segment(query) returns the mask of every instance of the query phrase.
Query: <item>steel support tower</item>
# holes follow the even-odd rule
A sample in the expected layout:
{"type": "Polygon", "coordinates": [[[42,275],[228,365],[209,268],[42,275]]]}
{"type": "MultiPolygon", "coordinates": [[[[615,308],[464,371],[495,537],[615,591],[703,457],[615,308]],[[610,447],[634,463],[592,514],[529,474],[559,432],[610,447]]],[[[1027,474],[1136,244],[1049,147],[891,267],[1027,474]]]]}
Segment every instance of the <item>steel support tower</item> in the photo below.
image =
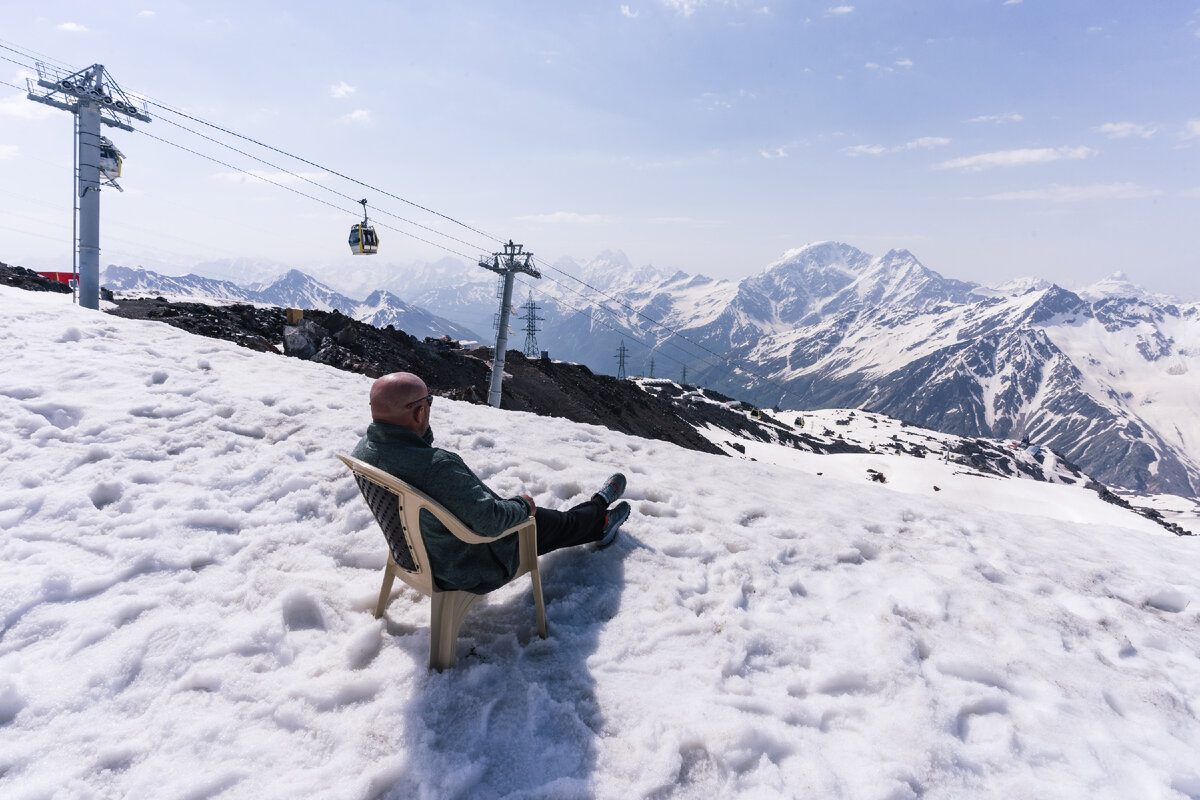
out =
{"type": "Polygon", "coordinates": [[[540,354],[536,336],[538,331],[537,322],[545,320],[536,314],[540,307],[535,305],[531,292],[523,308],[524,314],[519,318],[525,322],[526,337],[523,351],[525,356],[529,358],[536,358],[540,354]]]}
{"type": "MultiPolygon", "coordinates": [[[[49,91],[36,93],[33,79],[27,79],[28,99],[75,114],[77,135],[76,194],[75,199],[78,209],[78,238],[75,243],[78,274],[78,302],[82,307],[99,309],[99,253],[100,205],[99,194],[102,183],[101,160],[101,126],[106,125],[129,131],[135,130],[124,120],[131,119],[147,123],[151,121],[144,104],[139,107],[120,89],[99,63],[69,75],[40,63],[36,64],[38,75],[36,86],[49,91]]],[[[104,178],[102,184],[121,189],[111,178],[104,178]]]]}
{"type": "Polygon", "coordinates": [[[504,278],[496,341],[489,389],[488,402],[492,407],[499,408],[501,403],[503,371],[507,346],[508,326],[514,278],[517,273],[523,273],[541,279],[541,274],[532,264],[533,253],[523,252],[523,245],[515,244],[510,240],[504,247],[503,253],[493,253],[490,260],[486,257],[481,257],[478,265],[500,275],[504,278]]]}

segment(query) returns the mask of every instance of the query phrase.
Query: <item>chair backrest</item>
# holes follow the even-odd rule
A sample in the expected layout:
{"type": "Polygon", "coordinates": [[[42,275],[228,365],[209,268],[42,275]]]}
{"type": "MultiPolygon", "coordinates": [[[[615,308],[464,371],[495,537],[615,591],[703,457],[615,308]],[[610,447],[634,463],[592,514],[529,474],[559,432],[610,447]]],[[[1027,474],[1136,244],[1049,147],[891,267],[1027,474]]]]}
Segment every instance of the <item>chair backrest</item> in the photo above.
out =
{"type": "MultiPolygon", "coordinates": [[[[413,587],[427,594],[433,591],[433,577],[420,527],[420,513],[427,510],[455,537],[467,543],[486,543],[494,540],[480,536],[466,526],[437,501],[393,475],[355,458],[339,454],[338,458],[350,468],[368,505],[385,535],[394,561],[401,568],[400,577],[413,587]]],[[[532,523],[531,517],[509,531],[532,523]]]]}
{"type": "Polygon", "coordinates": [[[402,511],[405,497],[373,481],[355,470],[354,477],[367,504],[383,532],[393,559],[399,567],[409,572],[419,572],[420,569],[409,545],[408,533],[404,527],[402,511]]]}

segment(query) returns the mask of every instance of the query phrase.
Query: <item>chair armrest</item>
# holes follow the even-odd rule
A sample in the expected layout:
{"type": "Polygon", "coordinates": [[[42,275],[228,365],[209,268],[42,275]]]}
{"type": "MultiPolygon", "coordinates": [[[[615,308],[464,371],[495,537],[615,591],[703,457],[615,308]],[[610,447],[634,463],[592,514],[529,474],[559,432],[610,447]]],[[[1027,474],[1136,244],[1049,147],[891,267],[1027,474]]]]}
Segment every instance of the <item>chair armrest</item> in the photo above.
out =
{"type": "MultiPolygon", "coordinates": [[[[483,544],[490,543],[517,533],[526,528],[536,524],[534,516],[529,516],[518,524],[511,527],[494,537],[487,537],[481,536],[462,526],[446,526],[455,537],[464,542],[472,544],[483,544]]],[[[441,521],[445,524],[445,520],[441,521]]]]}

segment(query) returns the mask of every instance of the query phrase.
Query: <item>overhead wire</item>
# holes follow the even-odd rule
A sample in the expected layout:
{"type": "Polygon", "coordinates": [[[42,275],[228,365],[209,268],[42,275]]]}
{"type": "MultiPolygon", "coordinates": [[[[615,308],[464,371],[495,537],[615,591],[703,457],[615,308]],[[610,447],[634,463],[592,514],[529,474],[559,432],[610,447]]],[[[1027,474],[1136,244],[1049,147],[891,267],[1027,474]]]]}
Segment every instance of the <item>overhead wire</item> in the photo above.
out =
{"type": "MultiPolygon", "coordinates": [[[[669,339],[653,343],[639,336],[628,327],[620,328],[605,321],[604,316],[592,313],[597,310],[617,320],[618,314],[601,303],[591,301],[586,307],[580,308],[563,297],[545,293],[545,295],[556,300],[574,311],[576,315],[588,315],[590,321],[644,346],[651,352],[658,352],[682,365],[686,363],[663,351],[662,347],[669,345],[694,361],[698,360],[710,367],[715,365],[697,354],[687,351],[679,344],[669,339]]],[[[548,280],[565,290],[573,293],[588,302],[588,300],[583,293],[551,277],[543,275],[543,279],[548,280]]],[[[531,291],[536,287],[527,279],[518,276],[517,281],[531,291]]]]}
{"type": "MultiPolygon", "coordinates": [[[[711,367],[717,366],[705,356],[687,352],[676,340],[680,340],[745,374],[762,382],[784,388],[774,380],[757,374],[682,332],[652,317],[629,303],[542,259],[534,258],[536,262],[630,312],[637,318],[670,335],[654,345],[633,334],[628,327],[622,331],[591,312],[591,308],[579,309],[561,296],[554,298],[579,313],[589,313],[593,321],[679,363],[685,363],[662,351],[662,347],[668,344],[691,358],[711,367]]],[[[135,92],[147,104],[299,162],[346,181],[418,209],[503,245],[505,239],[407,198],[370,184],[319,163],[187,113],[166,103],[135,92]]],[[[150,134],[141,128],[135,128],[140,134],[345,213],[346,209],[323,199],[164,138],[150,134]]],[[[160,115],[159,120],[347,200],[354,200],[351,196],[160,115]]],[[[462,245],[479,247],[475,244],[377,207],[373,207],[376,212],[462,245]]],[[[472,257],[439,243],[376,220],[376,225],[471,261],[472,257]]],[[[0,40],[0,47],[23,57],[67,66],[54,59],[11,47],[0,40]]],[[[583,298],[584,294],[551,277],[543,275],[556,285],[583,298]]],[[[590,299],[591,305],[614,318],[619,316],[601,303],[590,299]]],[[[5,60],[27,69],[32,67],[28,64],[0,55],[5,60]]],[[[6,81],[0,82],[17,89],[23,88],[6,81]]]]}
{"type": "MultiPolygon", "coordinates": [[[[322,184],[302,174],[297,173],[228,144],[217,139],[161,116],[160,120],[253,160],[278,171],[347,200],[358,203],[352,196],[322,184]]],[[[478,248],[476,244],[464,240],[376,206],[371,206],[375,213],[392,217],[402,222],[463,245],[478,248]]],[[[247,174],[256,175],[256,173],[247,172],[247,174]]]]}
{"type": "MultiPolygon", "coordinates": [[[[358,180],[310,160],[178,110],[158,101],[146,99],[153,105],[206,126],[272,151],[405,203],[447,220],[478,234],[502,243],[503,239],[452,217],[400,196],[358,180]]],[[[550,269],[577,282],[586,288],[627,309],[643,319],[715,357],[727,360],[721,355],[647,315],[631,305],[540,259],[536,259],[550,269]]],[[[350,196],[239,149],[181,124],[160,116],[160,120],[266,165],[344,198],[352,200],[350,196]]],[[[471,243],[408,219],[377,208],[377,212],[392,216],[402,221],[467,246],[473,246],[471,243]]],[[[653,351],[661,352],[661,345],[669,343],[682,352],[682,347],[669,339],[657,345],[651,344],[634,335],[602,322],[604,327],[639,342],[653,351]]],[[[418,236],[398,231],[413,238],[469,260],[469,256],[418,236]]],[[[239,170],[246,174],[254,176],[296,192],[296,190],[245,170],[239,170]]],[[[698,358],[708,366],[716,366],[702,356],[691,353],[686,354],[694,359],[698,358]]],[[[618,315],[597,302],[597,307],[614,317],[618,315]]],[[[579,313],[584,313],[560,296],[559,300],[579,313]]],[[[569,287],[551,277],[552,282],[565,290],[569,287]]],[[[331,206],[326,202],[297,191],[297,193],[331,206]]],[[[390,226],[379,223],[381,227],[398,230],[390,226]]],[[[667,357],[682,363],[668,354],[663,353],[667,357]]],[[[216,161],[233,169],[239,168],[216,161]]],[[[574,292],[582,297],[582,292],[574,292]]]]}
{"type": "MultiPolygon", "coordinates": [[[[147,132],[139,127],[136,132],[149,138],[179,149],[235,171],[314,201],[344,213],[350,213],[346,209],[326,200],[307,193],[262,175],[251,172],[217,158],[147,132]]],[[[465,258],[472,258],[465,254],[452,250],[441,244],[392,226],[381,223],[376,224],[413,239],[447,251],[465,258]]]]}
{"type": "Polygon", "coordinates": [[[214,129],[293,159],[297,161],[414,207],[465,228],[481,236],[503,243],[503,238],[483,231],[457,219],[385,190],[354,178],[333,169],[265,143],[173,108],[153,100],[147,99],[150,104],[214,129]]]}
{"type": "Polygon", "coordinates": [[[51,63],[69,70],[75,71],[72,67],[61,61],[53,57],[19,46],[13,46],[17,43],[0,38],[0,49],[4,49],[22,56],[29,59],[33,59],[36,62],[51,63]]]}
{"type": "MultiPolygon", "coordinates": [[[[504,243],[504,239],[416,202],[358,180],[331,168],[182,111],[164,102],[141,95],[146,102],[156,107],[264,148],[409,205],[446,220],[494,241],[504,243]]],[[[680,332],[651,317],[628,303],[541,259],[534,259],[549,269],[577,282],[589,290],[627,309],[640,318],[721,360],[729,359],[680,332]]],[[[349,200],[353,198],[298,174],[161,116],[165,122],[280,171],[349,200]]],[[[471,247],[471,243],[416,222],[380,209],[375,209],[380,213],[392,216],[403,222],[471,247]]],[[[334,207],[327,202],[300,192],[267,178],[212,159],[228,167],[259,178],[273,184],[334,207]]],[[[381,226],[463,257],[469,257],[422,238],[380,223],[381,226]]],[[[180,147],[197,155],[204,156],[196,151],[180,147]]],[[[168,141],[151,136],[162,141],[168,141]]]]}

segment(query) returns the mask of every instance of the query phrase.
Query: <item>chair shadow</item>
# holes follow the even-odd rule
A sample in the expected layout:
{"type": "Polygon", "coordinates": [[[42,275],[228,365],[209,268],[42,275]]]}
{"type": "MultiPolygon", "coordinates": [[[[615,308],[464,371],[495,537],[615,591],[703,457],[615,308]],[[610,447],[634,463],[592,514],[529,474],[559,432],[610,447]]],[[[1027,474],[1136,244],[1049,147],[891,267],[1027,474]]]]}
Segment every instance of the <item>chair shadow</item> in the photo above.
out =
{"type": "Polygon", "coordinates": [[[557,551],[540,558],[548,625],[548,639],[538,638],[531,585],[525,576],[474,606],[460,629],[456,665],[440,674],[430,671],[414,686],[412,704],[404,710],[406,769],[379,797],[495,798],[504,797],[588,798],[594,795],[592,776],[596,769],[596,741],[605,726],[588,660],[598,648],[604,626],[619,610],[625,581],[624,558],[637,547],[627,538],[599,553],[586,546],[557,551]]]}

